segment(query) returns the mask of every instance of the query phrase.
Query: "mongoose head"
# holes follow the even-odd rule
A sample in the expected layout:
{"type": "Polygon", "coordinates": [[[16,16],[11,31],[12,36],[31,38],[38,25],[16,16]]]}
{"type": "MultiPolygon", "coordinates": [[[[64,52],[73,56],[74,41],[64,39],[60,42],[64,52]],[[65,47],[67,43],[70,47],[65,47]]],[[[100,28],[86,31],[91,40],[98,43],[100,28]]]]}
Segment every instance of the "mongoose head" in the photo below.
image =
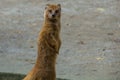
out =
{"type": "Polygon", "coordinates": [[[60,19],[61,13],[61,5],[59,4],[47,4],[45,8],[44,16],[46,20],[47,19],[51,21],[56,21],[60,19]]]}

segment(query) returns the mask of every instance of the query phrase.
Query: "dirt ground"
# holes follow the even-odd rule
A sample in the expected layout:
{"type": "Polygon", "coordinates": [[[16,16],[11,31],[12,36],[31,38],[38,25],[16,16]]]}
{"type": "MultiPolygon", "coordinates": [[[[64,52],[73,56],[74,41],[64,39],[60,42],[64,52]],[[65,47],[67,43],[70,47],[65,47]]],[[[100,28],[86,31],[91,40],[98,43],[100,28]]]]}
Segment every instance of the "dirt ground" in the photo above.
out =
{"type": "Polygon", "coordinates": [[[57,62],[56,66],[57,78],[62,78],[70,80],[120,80],[120,0],[66,0],[0,0],[0,72],[7,72],[14,73],[27,74],[29,71],[33,66],[34,65],[37,53],[37,37],[43,21],[43,13],[45,5],[45,4],[50,3],[60,3],[62,6],[61,35],[62,42],[62,46],[60,50],[60,54],[58,55],[57,62]]]}

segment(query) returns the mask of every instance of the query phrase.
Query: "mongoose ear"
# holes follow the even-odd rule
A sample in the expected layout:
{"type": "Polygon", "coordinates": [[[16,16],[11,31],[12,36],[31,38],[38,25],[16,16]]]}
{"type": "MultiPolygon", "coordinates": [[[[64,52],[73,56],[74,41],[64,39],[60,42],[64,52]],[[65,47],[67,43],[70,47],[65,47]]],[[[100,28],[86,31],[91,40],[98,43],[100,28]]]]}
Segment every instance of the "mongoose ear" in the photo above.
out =
{"type": "Polygon", "coordinates": [[[45,9],[47,9],[50,4],[46,4],[45,9]]]}
{"type": "Polygon", "coordinates": [[[61,4],[57,4],[57,5],[61,11],[61,4]]]}
{"type": "Polygon", "coordinates": [[[61,7],[61,4],[56,4],[60,7],[61,7]]]}

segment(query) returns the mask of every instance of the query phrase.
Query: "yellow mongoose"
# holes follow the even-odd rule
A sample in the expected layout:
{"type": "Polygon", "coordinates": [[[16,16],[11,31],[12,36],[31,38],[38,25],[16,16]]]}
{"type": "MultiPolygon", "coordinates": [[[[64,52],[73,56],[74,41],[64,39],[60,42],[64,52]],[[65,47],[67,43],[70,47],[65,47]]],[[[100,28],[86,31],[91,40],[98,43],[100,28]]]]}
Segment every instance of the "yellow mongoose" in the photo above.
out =
{"type": "Polygon", "coordinates": [[[61,5],[59,4],[47,4],[45,8],[44,15],[44,21],[43,26],[40,32],[38,39],[38,53],[36,62],[34,67],[33,68],[23,80],[56,80],[56,72],[55,67],[57,54],[59,54],[59,50],[61,45],[60,35],[60,31],[61,25],[60,26],[61,10],[61,5]]]}

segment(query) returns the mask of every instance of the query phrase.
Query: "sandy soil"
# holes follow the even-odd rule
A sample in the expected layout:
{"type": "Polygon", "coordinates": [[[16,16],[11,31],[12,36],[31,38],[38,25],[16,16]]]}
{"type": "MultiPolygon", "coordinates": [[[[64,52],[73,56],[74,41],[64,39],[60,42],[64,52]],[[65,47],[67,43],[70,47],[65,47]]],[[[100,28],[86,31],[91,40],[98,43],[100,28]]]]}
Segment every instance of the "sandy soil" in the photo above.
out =
{"type": "Polygon", "coordinates": [[[58,55],[57,63],[56,65],[57,77],[59,78],[63,78],[73,80],[120,80],[120,0],[91,0],[93,1],[87,0],[1,0],[0,3],[0,72],[6,72],[17,73],[26,74],[32,67],[34,65],[37,53],[37,44],[36,46],[37,37],[43,21],[43,13],[45,5],[45,4],[50,3],[61,3],[62,7],[62,29],[61,34],[62,42],[62,46],[60,50],[60,55],[58,55]]]}

